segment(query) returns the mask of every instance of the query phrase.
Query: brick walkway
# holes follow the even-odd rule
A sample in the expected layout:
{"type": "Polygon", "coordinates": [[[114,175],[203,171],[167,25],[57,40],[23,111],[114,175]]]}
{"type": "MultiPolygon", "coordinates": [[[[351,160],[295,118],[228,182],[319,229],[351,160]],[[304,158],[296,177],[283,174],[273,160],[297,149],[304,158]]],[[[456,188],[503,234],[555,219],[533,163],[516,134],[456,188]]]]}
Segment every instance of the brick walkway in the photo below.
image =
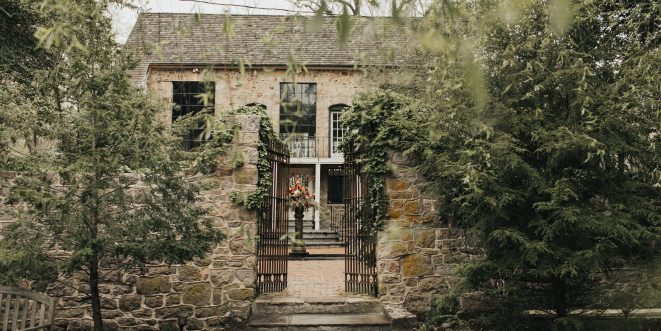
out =
{"type": "Polygon", "coordinates": [[[331,297],[345,294],[344,289],[344,260],[305,260],[301,261],[288,261],[288,289],[282,294],[287,296],[308,297],[331,297]]]}

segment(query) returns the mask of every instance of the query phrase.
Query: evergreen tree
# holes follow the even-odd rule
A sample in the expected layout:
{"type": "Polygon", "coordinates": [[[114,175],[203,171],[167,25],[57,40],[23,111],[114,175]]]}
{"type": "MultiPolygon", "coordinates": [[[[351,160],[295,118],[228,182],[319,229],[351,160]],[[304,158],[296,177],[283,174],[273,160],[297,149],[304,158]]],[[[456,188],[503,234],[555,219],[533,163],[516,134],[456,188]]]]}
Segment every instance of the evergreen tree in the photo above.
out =
{"type": "Polygon", "coordinates": [[[158,115],[165,108],[148,97],[133,84],[126,71],[135,64],[115,42],[106,9],[113,1],[87,1],[50,0],[39,3],[40,16],[53,18],[52,24],[40,26],[36,33],[40,46],[57,55],[58,61],[39,75],[49,80],[32,82],[34,88],[43,92],[26,97],[13,92],[10,84],[1,88],[0,98],[9,98],[0,111],[2,118],[15,119],[5,124],[14,130],[7,133],[2,168],[6,171],[19,171],[6,202],[19,220],[4,229],[0,246],[2,282],[10,282],[21,278],[41,280],[50,271],[46,281],[67,274],[80,273],[84,284],[78,289],[87,293],[91,301],[94,329],[103,330],[99,288],[106,270],[137,270],[152,261],[179,263],[205,255],[222,236],[205,217],[205,210],[197,204],[201,187],[186,180],[182,174],[189,163],[180,161],[177,138],[170,135],[158,115]],[[35,132],[34,148],[25,150],[20,147],[25,141],[11,136],[20,133],[21,124],[35,132]],[[46,120],[20,120],[36,118],[35,113],[41,113],[46,120]]]}
{"type": "Polygon", "coordinates": [[[428,190],[438,196],[439,217],[477,235],[475,243],[484,250],[484,258],[468,267],[468,284],[485,292],[484,302],[498,302],[487,307],[494,312],[486,329],[512,329],[525,309],[541,309],[556,314],[556,325],[570,327],[577,321],[570,318],[572,310],[593,307],[597,302],[591,295],[600,278],[613,269],[641,258],[657,256],[661,207],[659,158],[661,74],[658,69],[661,7],[656,1],[482,1],[469,2],[435,1],[417,26],[421,47],[415,58],[427,62],[421,70],[404,69],[405,79],[384,88],[397,93],[366,95],[367,100],[358,100],[347,116],[348,139],[365,142],[367,148],[402,148],[421,159],[421,169],[432,182],[428,190]],[[383,111],[399,93],[403,111],[383,111]],[[413,115],[414,125],[395,124],[410,121],[413,115]],[[406,132],[391,132],[400,128],[406,132]]]}
{"type": "Polygon", "coordinates": [[[472,11],[484,26],[473,29],[478,32],[477,46],[472,54],[458,54],[461,75],[452,74],[452,64],[432,78],[439,84],[433,87],[440,110],[432,113],[429,138],[412,147],[425,156],[423,168],[442,197],[439,204],[444,216],[478,232],[485,251],[485,258],[473,265],[469,273],[469,281],[489,294],[511,303],[515,314],[527,309],[538,308],[555,312],[557,325],[569,325],[575,321],[567,318],[574,309],[591,307],[595,302],[590,295],[600,276],[630,259],[658,254],[658,229],[661,219],[661,199],[659,187],[659,100],[661,77],[657,63],[660,57],[658,22],[661,6],[653,1],[626,2],[604,0],[588,2],[550,1],[512,1],[517,19],[511,22],[492,1],[483,1],[472,11]],[[471,73],[473,66],[484,74],[471,73]],[[443,97],[451,100],[443,106],[443,97]]]}

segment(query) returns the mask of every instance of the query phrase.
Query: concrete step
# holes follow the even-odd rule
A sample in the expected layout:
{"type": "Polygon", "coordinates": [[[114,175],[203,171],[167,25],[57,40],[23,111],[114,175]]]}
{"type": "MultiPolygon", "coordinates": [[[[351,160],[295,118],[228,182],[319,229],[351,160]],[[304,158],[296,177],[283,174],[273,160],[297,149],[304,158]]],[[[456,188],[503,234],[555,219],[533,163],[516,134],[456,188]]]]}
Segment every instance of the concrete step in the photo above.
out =
{"type": "Polygon", "coordinates": [[[313,240],[305,240],[304,238],[304,240],[306,247],[316,247],[314,248],[321,247],[326,247],[330,248],[339,247],[344,247],[344,243],[337,241],[333,241],[313,240]]]}
{"type": "MultiPolygon", "coordinates": [[[[303,231],[310,230],[314,230],[314,225],[313,225],[309,223],[304,223],[303,229],[305,230],[303,231]]],[[[290,223],[288,227],[288,232],[294,232],[295,230],[295,229],[294,225],[290,223]]]]}
{"type": "MultiPolygon", "coordinates": [[[[304,229],[303,230],[303,235],[310,234],[332,235],[339,236],[340,234],[335,231],[327,230],[317,230],[310,228],[306,228],[304,229]]],[[[296,231],[294,228],[290,228],[287,232],[292,233],[296,233],[296,231]]]]}
{"type": "Polygon", "coordinates": [[[340,313],[338,314],[267,314],[254,316],[249,324],[250,330],[328,330],[338,331],[353,330],[369,331],[376,330],[390,330],[391,322],[381,313],[340,313]]]}
{"type": "Polygon", "coordinates": [[[349,296],[320,298],[279,296],[278,294],[260,295],[254,302],[252,307],[251,318],[248,324],[248,330],[306,330],[342,331],[355,330],[367,331],[378,330],[391,330],[396,331],[413,330],[415,326],[415,316],[405,311],[400,305],[384,304],[377,298],[366,296],[349,296]]]}
{"type": "Polygon", "coordinates": [[[326,239],[339,240],[340,238],[338,234],[333,232],[321,232],[309,231],[311,232],[304,231],[303,233],[303,237],[305,240],[310,239],[315,239],[319,238],[322,239],[326,239]]]}
{"type": "Polygon", "coordinates": [[[329,314],[360,313],[382,313],[382,306],[379,299],[367,296],[333,297],[321,298],[312,297],[310,298],[287,297],[261,295],[255,301],[252,307],[253,314],[329,314]]]}

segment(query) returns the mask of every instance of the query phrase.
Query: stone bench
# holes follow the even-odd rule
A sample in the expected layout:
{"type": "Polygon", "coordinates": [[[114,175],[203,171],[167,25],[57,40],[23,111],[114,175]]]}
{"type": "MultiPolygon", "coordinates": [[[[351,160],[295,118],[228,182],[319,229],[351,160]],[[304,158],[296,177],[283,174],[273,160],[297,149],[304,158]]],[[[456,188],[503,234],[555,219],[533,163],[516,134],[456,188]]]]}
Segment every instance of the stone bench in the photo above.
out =
{"type": "Polygon", "coordinates": [[[24,290],[12,287],[0,286],[0,324],[2,327],[2,331],[13,330],[17,331],[38,330],[50,330],[53,325],[55,306],[55,299],[43,294],[24,290]]]}

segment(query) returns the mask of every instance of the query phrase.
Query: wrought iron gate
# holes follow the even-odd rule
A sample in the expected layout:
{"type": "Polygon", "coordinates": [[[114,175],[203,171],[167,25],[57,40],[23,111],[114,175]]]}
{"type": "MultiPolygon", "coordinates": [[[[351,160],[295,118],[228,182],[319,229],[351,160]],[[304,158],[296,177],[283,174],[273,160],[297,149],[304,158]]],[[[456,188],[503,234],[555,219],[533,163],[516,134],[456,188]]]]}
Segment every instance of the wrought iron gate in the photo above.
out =
{"type": "Polygon", "coordinates": [[[374,231],[374,218],[368,200],[368,187],[367,179],[361,172],[361,167],[357,160],[359,152],[345,154],[344,170],[345,174],[345,212],[342,222],[342,234],[345,245],[345,291],[350,292],[366,293],[376,296],[378,292],[376,264],[376,231],[374,231]]]}
{"type": "Polygon", "coordinates": [[[257,252],[257,293],[269,293],[284,290],[287,286],[287,271],[288,243],[285,237],[288,230],[288,218],[287,208],[289,177],[289,155],[287,145],[277,141],[270,141],[267,146],[267,158],[269,162],[272,184],[268,193],[268,198],[263,201],[258,211],[257,232],[258,236],[256,248],[257,252]]]}

